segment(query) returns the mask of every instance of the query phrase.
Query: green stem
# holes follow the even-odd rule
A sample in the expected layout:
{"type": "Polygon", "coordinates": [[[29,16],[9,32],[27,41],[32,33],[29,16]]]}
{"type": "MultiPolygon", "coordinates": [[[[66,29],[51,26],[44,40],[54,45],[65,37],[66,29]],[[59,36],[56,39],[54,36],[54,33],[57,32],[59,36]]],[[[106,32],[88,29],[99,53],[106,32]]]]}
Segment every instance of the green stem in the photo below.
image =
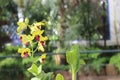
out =
{"type": "Polygon", "coordinates": [[[33,54],[37,51],[38,47],[36,47],[36,48],[33,52],[33,54]]]}
{"type": "Polygon", "coordinates": [[[31,47],[31,51],[32,49],[31,53],[31,57],[34,57],[34,53],[37,51],[37,47],[34,51],[33,46],[33,45],[37,43],[31,43],[30,45],[31,47]]]}
{"type": "Polygon", "coordinates": [[[30,57],[33,64],[34,62],[33,58],[34,59],[33,53],[34,55],[33,44],[33,43],[30,44],[31,48],[31,56],[30,57]]]}
{"type": "Polygon", "coordinates": [[[33,57],[33,47],[32,43],[30,44],[31,48],[31,57],[33,57]]]}
{"type": "Polygon", "coordinates": [[[73,69],[72,72],[72,80],[76,80],[76,73],[73,69]]]}
{"type": "Polygon", "coordinates": [[[33,63],[36,63],[38,61],[34,61],[34,53],[37,51],[38,47],[38,46],[34,49],[33,50],[33,45],[37,44],[36,43],[35,41],[35,43],[31,43],[30,47],[31,45],[31,56],[30,57],[33,63]]]}

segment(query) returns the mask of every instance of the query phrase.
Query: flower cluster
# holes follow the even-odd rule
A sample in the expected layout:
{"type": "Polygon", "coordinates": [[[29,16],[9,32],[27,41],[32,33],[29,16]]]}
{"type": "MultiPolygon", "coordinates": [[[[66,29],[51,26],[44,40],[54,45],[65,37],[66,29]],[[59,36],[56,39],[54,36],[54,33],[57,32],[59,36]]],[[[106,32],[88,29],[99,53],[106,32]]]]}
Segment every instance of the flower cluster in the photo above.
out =
{"type": "MultiPolygon", "coordinates": [[[[30,79],[33,80],[52,80],[53,78],[53,72],[51,72],[45,73],[42,69],[42,65],[44,65],[40,63],[43,63],[44,63],[46,59],[46,54],[42,54],[39,58],[39,59],[35,60],[34,60],[33,56],[34,58],[34,54],[36,51],[40,51],[44,52],[45,50],[44,48],[46,40],[48,40],[47,36],[43,36],[44,32],[44,30],[42,30],[42,26],[43,26],[46,24],[42,22],[36,22],[31,25],[29,25],[29,20],[26,18],[24,22],[20,22],[16,23],[18,24],[17,32],[20,38],[21,43],[26,47],[20,48],[18,49],[18,53],[20,53],[22,58],[31,57],[29,58],[33,60],[30,61],[33,61],[32,65],[27,70],[34,75],[34,77],[30,79]],[[37,63],[37,61],[39,60],[40,64],[39,66],[37,63]]],[[[64,80],[63,76],[60,74],[59,73],[56,77],[56,80],[64,80]]]]}
{"type": "MultiPolygon", "coordinates": [[[[46,40],[48,40],[48,37],[47,36],[43,36],[44,30],[42,30],[42,26],[46,25],[45,24],[44,22],[36,22],[31,25],[29,25],[29,20],[26,18],[24,22],[20,22],[16,23],[18,24],[17,32],[20,37],[20,40],[22,44],[26,46],[27,47],[18,49],[18,53],[20,53],[23,58],[29,57],[27,56],[33,57],[34,54],[37,50],[40,51],[44,52],[45,51],[44,48],[46,40]],[[38,45],[37,46],[34,50],[34,45],[38,45]],[[25,32],[26,31],[28,32],[25,32]]],[[[44,56],[40,58],[44,58],[47,56],[45,55],[45,54],[41,56],[44,56]]],[[[44,59],[40,59],[43,60],[44,62],[44,59]]]]}

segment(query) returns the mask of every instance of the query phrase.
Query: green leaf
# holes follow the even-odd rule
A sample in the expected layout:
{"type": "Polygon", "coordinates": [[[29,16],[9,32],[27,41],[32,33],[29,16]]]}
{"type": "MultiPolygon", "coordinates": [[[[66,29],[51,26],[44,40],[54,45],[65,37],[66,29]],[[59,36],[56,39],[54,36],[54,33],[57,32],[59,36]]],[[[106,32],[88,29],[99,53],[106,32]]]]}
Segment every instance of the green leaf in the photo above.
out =
{"type": "Polygon", "coordinates": [[[45,73],[44,71],[40,71],[42,72],[36,77],[40,79],[38,80],[52,80],[53,76],[53,72],[51,72],[45,73]]]}
{"type": "Polygon", "coordinates": [[[84,60],[80,59],[79,62],[79,63],[83,65],[86,64],[84,60]]]}
{"type": "Polygon", "coordinates": [[[89,54],[88,57],[90,58],[97,59],[99,55],[99,53],[91,53],[93,54],[89,54]]]}
{"type": "Polygon", "coordinates": [[[35,64],[31,64],[33,65],[29,68],[28,69],[29,73],[30,72],[35,76],[39,75],[38,74],[38,68],[35,64]]]}
{"type": "Polygon", "coordinates": [[[44,80],[52,80],[53,76],[53,72],[47,72],[49,73],[45,73],[44,76],[44,80]]]}
{"type": "Polygon", "coordinates": [[[29,19],[27,18],[25,18],[25,23],[28,24],[29,23],[29,19]]]}
{"type": "Polygon", "coordinates": [[[57,74],[56,79],[57,80],[64,80],[64,78],[61,74],[57,74]]]}
{"type": "Polygon", "coordinates": [[[33,80],[42,80],[36,77],[34,77],[30,79],[33,80]]]}
{"type": "Polygon", "coordinates": [[[80,65],[79,58],[80,58],[79,55],[79,47],[75,45],[76,46],[71,46],[73,47],[69,50],[71,51],[67,51],[66,54],[67,61],[71,67],[72,72],[74,70],[76,73],[79,69],[80,65]]]}
{"type": "Polygon", "coordinates": [[[38,74],[41,73],[42,69],[42,65],[41,64],[38,68],[38,74]]]}

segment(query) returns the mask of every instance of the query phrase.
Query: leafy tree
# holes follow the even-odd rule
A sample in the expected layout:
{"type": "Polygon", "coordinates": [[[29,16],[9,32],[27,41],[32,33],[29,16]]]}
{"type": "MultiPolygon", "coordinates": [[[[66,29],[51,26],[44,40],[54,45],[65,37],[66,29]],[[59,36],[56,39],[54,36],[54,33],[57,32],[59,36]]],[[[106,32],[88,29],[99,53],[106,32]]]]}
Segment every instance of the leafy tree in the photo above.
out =
{"type": "MultiPolygon", "coordinates": [[[[99,1],[95,2],[94,2],[90,0],[77,0],[79,1],[77,5],[76,6],[72,5],[68,5],[70,6],[67,11],[66,16],[66,23],[68,27],[66,33],[66,38],[69,39],[72,37],[72,39],[82,39],[89,40],[89,42],[91,42],[92,39],[99,39],[100,34],[97,29],[102,26],[102,22],[101,17],[102,12],[100,7],[99,5],[99,1]],[[70,35],[67,35],[68,34],[70,35]]],[[[92,45],[91,44],[91,43],[88,44],[92,45]]]]}

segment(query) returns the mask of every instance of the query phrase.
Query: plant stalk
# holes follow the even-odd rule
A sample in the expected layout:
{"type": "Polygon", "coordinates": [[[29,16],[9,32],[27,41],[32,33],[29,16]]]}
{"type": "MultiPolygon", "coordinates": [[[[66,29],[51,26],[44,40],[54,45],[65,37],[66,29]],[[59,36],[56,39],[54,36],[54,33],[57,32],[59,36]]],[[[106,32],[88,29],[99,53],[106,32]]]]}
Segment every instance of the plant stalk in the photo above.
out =
{"type": "Polygon", "coordinates": [[[76,73],[73,69],[72,74],[72,80],[76,80],[76,73]]]}

